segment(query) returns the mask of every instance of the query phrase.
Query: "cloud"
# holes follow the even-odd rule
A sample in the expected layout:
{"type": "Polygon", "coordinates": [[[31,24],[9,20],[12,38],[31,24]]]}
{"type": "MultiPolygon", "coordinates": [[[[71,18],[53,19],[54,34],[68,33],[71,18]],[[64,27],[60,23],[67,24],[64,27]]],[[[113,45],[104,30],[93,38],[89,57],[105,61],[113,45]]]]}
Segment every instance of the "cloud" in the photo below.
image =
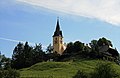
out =
{"type": "MultiPolygon", "coordinates": [[[[17,43],[22,42],[20,43],[25,43],[26,41],[17,40],[5,38],[0,37],[0,40],[3,40],[12,42],[17,43]]],[[[35,46],[35,43],[31,42],[28,43],[30,44],[28,45],[35,46]]],[[[43,50],[46,50],[47,46],[43,45],[42,46],[43,50]]]]}
{"type": "Polygon", "coordinates": [[[120,0],[15,0],[17,1],[29,4],[33,6],[36,6],[45,8],[55,11],[64,13],[69,14],[81,16],[89,18],[93,18],[107,22],[114,25],[120,25],[120,0]]]}
{"type": "MultiPolygon", "coordinates": [[[[25,43],[26,41],[17,40],[5,38],[0,37],[0,40],[3,40],[13,42],[17,43],[22,42],[20,43],[25,43]]],[[[34,45],[34,43],[29,42],[30,45],[34,45]]]]}

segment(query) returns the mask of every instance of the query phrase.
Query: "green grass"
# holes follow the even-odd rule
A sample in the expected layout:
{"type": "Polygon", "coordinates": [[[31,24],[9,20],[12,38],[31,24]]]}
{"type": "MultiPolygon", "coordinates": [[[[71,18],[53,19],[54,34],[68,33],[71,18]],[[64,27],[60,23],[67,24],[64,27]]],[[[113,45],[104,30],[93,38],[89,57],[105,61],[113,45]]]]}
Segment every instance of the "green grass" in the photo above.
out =
{"type": "MultiPolygon", "coordinates": [[[[78,60],[80,61],[71,62],[73,61],[69,62],[46,62],[38,63],[28,68],[22,69],[20,70],[21,78],[29,78],[27,77],[32,78],[71,78],[75,75],[78,70],[82,70],[86,72],[87,73],[88,73],[92,72],[98,62],[107,62],[109,61],[94,60],[78,60]]],[[[118,73],[120,74],[120,66],[119,66],[114,63],[112,63],[113,66],[117,72],[118,73]]]]}

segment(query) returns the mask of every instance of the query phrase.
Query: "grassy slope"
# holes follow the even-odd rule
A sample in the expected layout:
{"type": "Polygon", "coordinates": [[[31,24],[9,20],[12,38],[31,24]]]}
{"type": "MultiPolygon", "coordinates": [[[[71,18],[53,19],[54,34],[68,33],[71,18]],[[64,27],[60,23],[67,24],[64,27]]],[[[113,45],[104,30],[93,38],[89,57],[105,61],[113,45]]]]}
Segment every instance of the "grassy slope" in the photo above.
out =
{"type": "MultiPolygon", "coordinates": [[[[26,77],[24,78],[28,77],[43,78],[72,78],[73,74],[74,76],[75,74],[78,70],[82,70],[88,73],[92,72],[98,62],[106,62],[108,61],[93,60],[78,60],[80,61],[72,62],[46,62],[38,63],[28,68],[22,69],[20,70],[21,76],[22,77],[26,77]]],[[[119,66],[114,63],[112,64],[115,69],[120,75],[120,66],[119,66]]]]}

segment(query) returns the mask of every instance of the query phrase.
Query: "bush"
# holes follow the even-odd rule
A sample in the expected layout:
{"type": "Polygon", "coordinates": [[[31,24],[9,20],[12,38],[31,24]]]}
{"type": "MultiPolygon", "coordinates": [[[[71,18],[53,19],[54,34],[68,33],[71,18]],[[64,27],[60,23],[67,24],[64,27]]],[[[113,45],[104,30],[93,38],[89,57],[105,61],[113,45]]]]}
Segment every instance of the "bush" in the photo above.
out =
{"type": "Polygon", "coordinates": [[[20,78],[20,75],[18,71],[13,69],[9,69],[7,70],[0,70],[0,78],[20,78]]]}
{"type": "Polygon", "coordinates": [[[117,78],[117,76],[118,76],[116,72],[113,68],[111,64],[112,63],[98,63],[97,67],[95,69],[93,73],[92,71],[91,78],[117,78]]]}
{"type": "Polygon", "coordinates": [[[78,70],[78,71],[75,76],[72,77],[74,78],[88,78],[88,76],[85,72],[78,70]]]}

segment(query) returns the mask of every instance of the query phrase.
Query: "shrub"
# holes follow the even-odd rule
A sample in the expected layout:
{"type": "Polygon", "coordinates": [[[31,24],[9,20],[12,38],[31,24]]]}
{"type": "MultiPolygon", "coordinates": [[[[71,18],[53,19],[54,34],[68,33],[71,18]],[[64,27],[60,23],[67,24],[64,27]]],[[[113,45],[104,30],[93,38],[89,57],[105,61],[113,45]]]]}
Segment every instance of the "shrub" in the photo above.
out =
{"type": "Polygon", "coordinates": [[[97,67],[95,69],[93,73],[92,71],[91,78],[117,78],[117,76],[118,76],[116,72],[113,68],[111,64],[112,63],[98,63],[97,67]]]}
{"type": "Polygon", "coordinates": [[[20,78],[20,75],[18,71],[13,69],[3,70],[4,69],[0,70],[0,78],[20,78]]]}
{"type": "Polygon", "coordinates": [[[88,78],[88,76],[85,72],[78,70],[78,71],[75,76],[72,77],[74,78],[88,78]]]}

